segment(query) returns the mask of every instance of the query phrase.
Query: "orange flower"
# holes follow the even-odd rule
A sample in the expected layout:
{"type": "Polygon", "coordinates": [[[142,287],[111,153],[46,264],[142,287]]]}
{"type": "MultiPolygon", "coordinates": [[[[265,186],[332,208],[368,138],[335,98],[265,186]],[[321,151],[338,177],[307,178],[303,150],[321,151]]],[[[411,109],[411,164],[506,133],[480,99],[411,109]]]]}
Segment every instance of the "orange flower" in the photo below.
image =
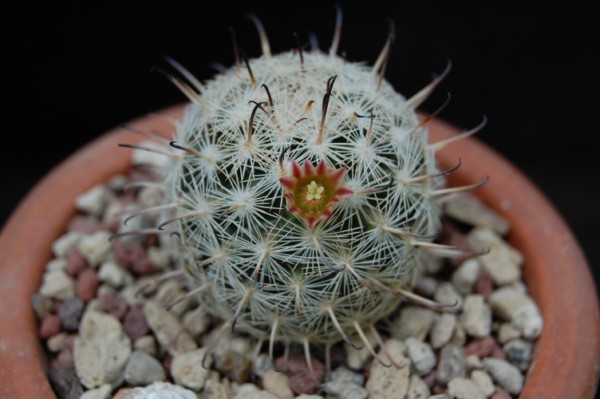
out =
{"type": "Polygon", "coordinates": [[[343,168],[338,169],[328,168],[324,160],[321,160],[315,168],[310,162],[306,161],[300,166],[296,162],[292,162],[292,176],[279,178],[283,188],[283,196],[287,199],[288,205],[288,209],[293,213],[305,221],[309,227],[313,227],[315,223],[332,215],[335,206],[341,197],[353,194],[352,190],[342,186],[344,176],[347,170],[343,168]]]}

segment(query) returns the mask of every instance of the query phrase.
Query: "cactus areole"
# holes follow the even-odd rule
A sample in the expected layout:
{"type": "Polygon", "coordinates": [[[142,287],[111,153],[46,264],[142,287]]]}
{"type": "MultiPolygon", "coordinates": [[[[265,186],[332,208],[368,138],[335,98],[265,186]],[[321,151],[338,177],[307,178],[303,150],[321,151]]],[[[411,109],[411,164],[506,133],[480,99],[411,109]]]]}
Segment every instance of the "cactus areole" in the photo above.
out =
{"type": "Polygon", "coordinates": [[[430,240],[440,228],[439,193],[443,192],[443,178],[434,161],[435,148],[428,144],[424,123],[418,120],[415,109],[437,84],[437,80],[408,100],[399,94],[383,79],[390,41],[373,67],[348,61],[336,55],[336,42],[327,54],[316,49],[271,55],[261,24],[263,56],[238,62],[206,83],[199,82],[173,60],[172,64],[190,83],[171,78],[192,101],[177,129],[171,165],[166,176],[168,202],[175,208],[167,226],[178,233],[193,255],[186,269],[212,311],[226,321],[225,326],[272,342],[332,344],[342,339],[357,347],[378,320],[391,313],[409,293],[424,263],[437,248],[430,240]]]}

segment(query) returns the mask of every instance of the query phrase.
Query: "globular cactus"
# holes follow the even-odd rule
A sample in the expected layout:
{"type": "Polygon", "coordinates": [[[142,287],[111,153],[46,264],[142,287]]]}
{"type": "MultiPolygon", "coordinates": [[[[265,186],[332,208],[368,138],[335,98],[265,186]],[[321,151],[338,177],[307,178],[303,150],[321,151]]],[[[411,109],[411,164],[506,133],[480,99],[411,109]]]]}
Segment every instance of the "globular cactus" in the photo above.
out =
{"type": "Polygon", "coordinates": [[[274,342],[303,343],[307,351],[310,343],[330,345],[342,339],[358,348],[377,321],[391,313],[403,298],[420,300],[410,291],[430,253],[454,250],[431,242],[441,226],[438,197],[450,192],[442,187],[444,173],[436,169],[435,148],[427,142],[426,119],[421,122],[414,111],[440,81],[441,77],[408,100],[399,94],[383,78],[392,42],[392,34],[373,67],[350,62],[336,55],[340,30],[339,20],[330,52],[295,50],[272,56],[263,26],[255,19],[261,38],[263,55],[256,59],[237,58],[237,64],[203,85],[175,61],[170,61],[190,83],[170,77],[192,101],[179,125],[172,147],[182,150],[166,175],[167,200],[176,213],[159,228],[174,227],[194,253],[194,260],[188,269],[208,308],[227,321],[225,326],[245,332],[274,342]]]}

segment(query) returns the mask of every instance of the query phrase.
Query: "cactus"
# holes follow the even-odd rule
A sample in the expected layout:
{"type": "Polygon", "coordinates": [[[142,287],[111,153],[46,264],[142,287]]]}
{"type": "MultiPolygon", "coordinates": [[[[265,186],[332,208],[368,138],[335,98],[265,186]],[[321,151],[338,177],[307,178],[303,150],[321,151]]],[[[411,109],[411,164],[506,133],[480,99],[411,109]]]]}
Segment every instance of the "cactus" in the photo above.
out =
{"type": "Polygon", "coordinates": [[[179,150],[166,176],[167,201],[176,213],[158,228],[173,228],[193,251],[195,259],[186,267],[196,287],[215,314],[227,320],[223,328],[236,329],[270,341],[271,356],[274,342],[303,343],[307,354],[310,343],[330,345],[342,339],[355,347],[369,346],[365,332],[375,333],[374,323],[391,313],[404,298],[436,306],[409,292],[430,254],[451,252],[456,250],[431,241],[441,227],[439,198],[455,190],[443,188],[445,171],[438,171],[433,154],[444,143],[428,144],[425,120],[420,121],[415,111],[446,73],[408,100],[399,94],[383,79],[393,37],[392,33],[373,67],[347,61],[336,55],[341,27],[340,16],[329,53],[299,48],[273,56],[265,32],[258,19],[254,19],[260,34],[263,56],[249,60],[238,55],[236,64],[203,85],[174,60],[169,61],[189,83],[169,75],[170,79],[192,100],[170,146],[179,150]]]}

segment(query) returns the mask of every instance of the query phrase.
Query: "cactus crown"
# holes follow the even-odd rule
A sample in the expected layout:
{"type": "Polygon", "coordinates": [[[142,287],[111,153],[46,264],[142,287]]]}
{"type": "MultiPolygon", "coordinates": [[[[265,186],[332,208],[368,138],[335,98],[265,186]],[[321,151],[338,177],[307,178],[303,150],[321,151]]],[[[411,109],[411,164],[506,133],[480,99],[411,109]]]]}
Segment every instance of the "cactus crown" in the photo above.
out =
{"type": "Polygon", "coordinates": [[[341,22],[340,16],[330,52],[296,50],[272,56],[263,26],[257,21],[264,55],[237,64],[203,85],[175,61],[170,62],[192,85],[171,76],[171,80],[192,100],[171,145],[184,152],[173,161],[165,179],[170,203],[174,204],[176,214],[159,228],[172,223],[194,253],[194,260],[187,268],[194,283],[201,287],[210,309],[227,321],[225,326],[238,328],[257,337],[277,341],[304,343],[307,354],[309,343],[331,344],[343,339],[354,346],[357,339],[365,340],[365,328],[375,333],[374,324],[394,310],[403,297],[416,298],[410,291],[429,253],[448,249],[430,242],[440,227],[440,209],[437,198],[453,189],[442,189],[444,172],[437,171],[434,158],[435,147],[428,144],[424,121],[419,121],[414,109],[426,98],[443,76],[408,100],[399,94],[383,78],[393,34],[373,67],[347,61],[336,55],[341,22]]]}

